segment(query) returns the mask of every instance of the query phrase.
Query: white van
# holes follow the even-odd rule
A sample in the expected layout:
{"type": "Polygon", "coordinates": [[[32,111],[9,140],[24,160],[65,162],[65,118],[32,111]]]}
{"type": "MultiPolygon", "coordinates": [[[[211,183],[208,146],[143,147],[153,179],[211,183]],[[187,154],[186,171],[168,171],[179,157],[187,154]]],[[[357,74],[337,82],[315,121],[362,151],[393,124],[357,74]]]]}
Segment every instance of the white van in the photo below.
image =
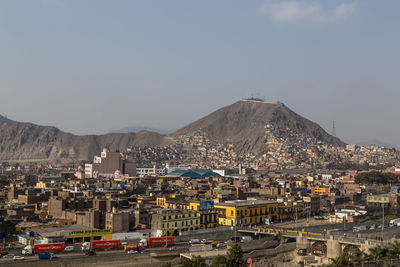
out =
{"type": "Polygon", "coordinates": [[[74,246],[66,246],[65,249],[66,252],[70,252],[74,251],[74,246]]]}

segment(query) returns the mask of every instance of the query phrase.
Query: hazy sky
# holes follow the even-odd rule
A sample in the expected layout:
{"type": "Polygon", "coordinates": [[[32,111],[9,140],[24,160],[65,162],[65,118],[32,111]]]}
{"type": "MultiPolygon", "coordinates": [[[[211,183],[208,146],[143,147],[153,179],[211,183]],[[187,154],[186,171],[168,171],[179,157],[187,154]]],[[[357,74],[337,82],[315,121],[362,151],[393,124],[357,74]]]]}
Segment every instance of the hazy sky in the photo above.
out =
{"type": "Polygon", "coordinates": [[[303,0],[199,0],[119,1],[85,0],[1,0],[0,6],[0,113],[15,120],[55,126],[75,134],[101,133],[128,126],[143,125],[169,129],[181,127],[221,107],[250,96],[264,97],[268,101],[280,100],[296,112],[318,123],[330,132],[335,119],[337,135],[348,143],[376,138],[394,144],[400,145],[399,103],[400,99],[400,0],[394,0],[303,0]]]}

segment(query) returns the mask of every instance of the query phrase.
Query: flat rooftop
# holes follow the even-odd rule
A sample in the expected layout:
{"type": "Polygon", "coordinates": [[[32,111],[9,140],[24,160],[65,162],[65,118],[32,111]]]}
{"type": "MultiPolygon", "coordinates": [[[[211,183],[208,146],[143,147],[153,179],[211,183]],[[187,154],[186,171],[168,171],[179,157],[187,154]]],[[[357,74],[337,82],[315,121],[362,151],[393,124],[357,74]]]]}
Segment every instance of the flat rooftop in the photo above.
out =
{"type": "Polygon", "coordinates": [[[254,206],[270,204],[274,204],[278,202],[277,201],[271,200],[235,200],[231,201],[227,201],[223,203],[216,203],[213,205],[218,206],[226,206],[233,207],[231,206],[237,207],[250,206],[254,205],[254,206]]]}
{"type": "Polygon", "coordinates": [[[68,236],[70,232],[78,231],[82,231],[99,230],[97,229],[96,229],[77,224],[73,224],[75,225],[71,225],[59,227],[44,228],[31,230],[36,233],[35,234],[35,235],[39,235],[43,237],[61,237],[68,236]]]}

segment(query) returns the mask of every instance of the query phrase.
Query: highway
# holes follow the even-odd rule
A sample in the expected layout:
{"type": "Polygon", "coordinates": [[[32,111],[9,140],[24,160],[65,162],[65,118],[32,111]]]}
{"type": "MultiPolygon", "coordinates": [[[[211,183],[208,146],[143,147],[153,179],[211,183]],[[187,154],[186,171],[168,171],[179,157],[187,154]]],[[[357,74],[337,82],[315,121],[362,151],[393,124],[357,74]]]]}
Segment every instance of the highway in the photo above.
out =
{"type": "MultiPolygon", "coordinates": [[[[96,261],[97,258],[100,258],[114,256],[124,258],[129,261],[128,257],[129,258],[133,258],[136,260],[140,259],[142,260],[146,259],[149,261],[157,261],[149,255],[154,253],[164,255],[179,256],[179,254],[188,251],[188,246],[187,242],[180,242],[170,246],[168,248],[164,247],[146,248],[143,253],[137,254],[127,254],[124,252],[122,247],[118,249],[110,250],[104,250],[98,249],[95,256],[87,256],[80,250],[80,246],[75,245],[75,250],[71,252],[57,252],[53,254],[57,257],[51,260],[39,260],[36,255],[28,256],[24,256],[25,259],[20,261],[15,261],[11,258],[0,258],[0,264],[19,265],[19,263],[36,263],[36,264],[40,261],[41,263],[50,262],[66,261],[67,262],[73,259],[81,259],[94,258],[93,261],[96,261]],[[176,250],[171,251],[168,249],[175,246],[176,250]]],[[[5,249],[9,252],[17,256],[23,256],[21,253],[22,247],[17,249],[5,249]]]]}
{"type": "MultiPolygon", "coordinates": [[[[325,220],[317,220],[313,219],[309,221],[309,226],[307,226],[306,219],[302,219],[297,221],[296,223],[292,221],[290,222],[278,223],[273,225],[253,226],[252,229],[269,229],[277,231],[292,231],[296,233],[295,231],[304,232],[308,232],[318,234],[325,234],[340,235],[352,237],[359,237],[371,239],[382,240],[382,228],[377,228],[382,225],[382,221],[378,221],[366,223],[345,223],[347,224],[339,223],[340,224],[330,223],[325,220]],[[357,232],[353,232],[353,226],[366,226],[369,228],[366,230],[357,232]],[[373,224],[376,229],[369,229],[373,224]]],[[[400,227],[389,227],[389,220],[385,220],[385,225],[383,231],[383,239],[385,240],[393,238],[400,238],[400,227]]],[[[238,229],[248,229],[247,227],[238,229]]]]}

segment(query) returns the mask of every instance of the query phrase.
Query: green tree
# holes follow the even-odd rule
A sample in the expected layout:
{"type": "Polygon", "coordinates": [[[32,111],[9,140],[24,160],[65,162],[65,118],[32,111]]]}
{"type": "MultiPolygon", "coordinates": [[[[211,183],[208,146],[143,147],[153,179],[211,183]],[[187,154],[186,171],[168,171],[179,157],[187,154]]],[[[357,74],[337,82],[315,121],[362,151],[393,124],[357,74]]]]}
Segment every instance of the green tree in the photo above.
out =
{"type": "Polygon", "coordinates": [[[369,259],[378,263],[380,263],[389,253],[387,252],[389,252],[387,247],[379,246],[375,246],[377,247],[370,248],[369,251],[369,259]]]}
{"type": "Polygon", "coordinates": [[[329,259],[332,261],[332,265],[336,267],[343,267],[352,266],[351,262],[348,255],[343,253],[341,253],[338,257],[329,259]]]}
{"type": "Polygon", "coordinates": [[[399,258],[400,252],[400,242],[396,240],[394,240],[394,242],[389,245],[388,250],[387,256],[391,259],[399,258]]]}
{"type": "Polygon", "coordinates": [[[191,260],[186,258],[185,258],[182,263],[182,266],[185,267],[206,267],[205,261],[206,260],[201,257],[202,256],[198,256],[191,260]]]}
{"type": "Polygon", "coordinates": [[[229,249],[227,255],[227,266],[230,267],[240,267],[245,266],[245,261],[243,260],[243,256],[244,254],[240,245],[238,244],[233,244],[229,249]]]}
{"type": "Polygon", "coordinates": [[[226,257],[222,255],[219,255],[215,257],[214,258],[212,262],[212,267],[218,267],[225,266],[227,265],[227,261],[226,257]]]}
{"type": "Polygon", "coordinates": [[[363,267],[366,260],[366,256],[368,256],[362,251],[358,251],[355,253],[350,255],[350,259],[355,263],[356,263],[356,266],[360,266],[363,267]]]}

